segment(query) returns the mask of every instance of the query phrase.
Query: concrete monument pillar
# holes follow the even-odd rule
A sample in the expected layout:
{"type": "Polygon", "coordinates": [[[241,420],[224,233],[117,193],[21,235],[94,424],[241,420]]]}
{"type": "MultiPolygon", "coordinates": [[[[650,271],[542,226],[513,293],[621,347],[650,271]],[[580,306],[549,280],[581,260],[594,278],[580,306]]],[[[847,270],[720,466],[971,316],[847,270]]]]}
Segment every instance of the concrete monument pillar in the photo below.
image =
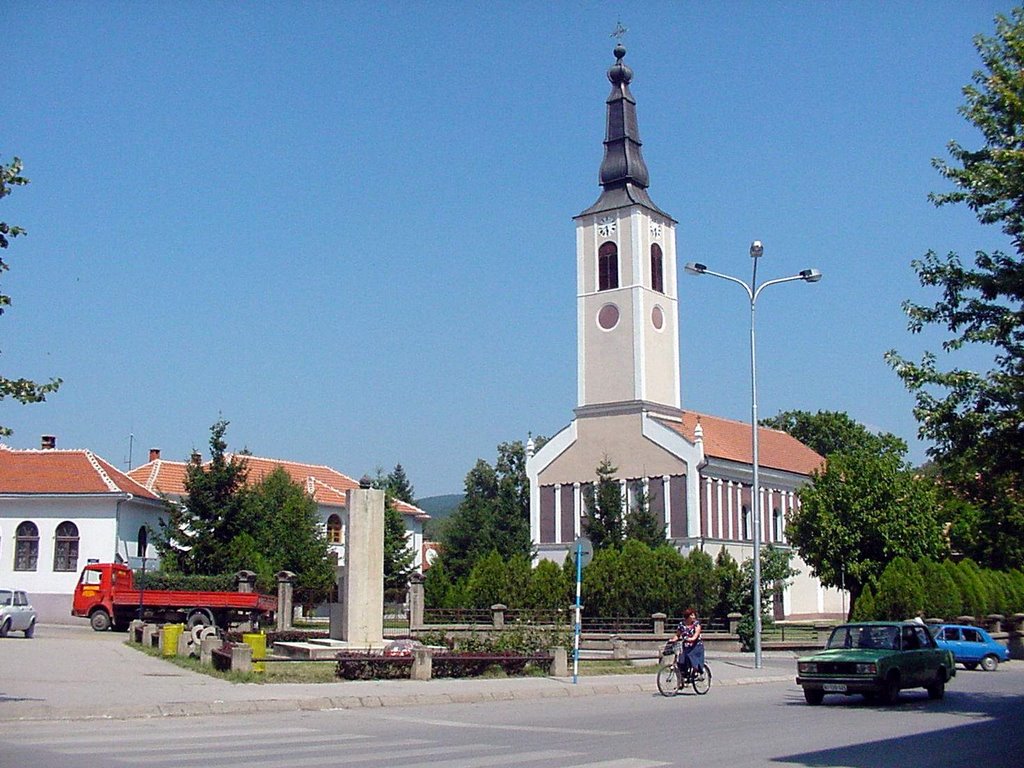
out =
{"type": "Polygon", "coordinates": [[[276,630],[280,632],[292,629],[293,609],[293,590],[295,574],[285,569],[275,574],[278,586],[278,605],[276,613],[276,630]]]}
{"type": "Polygon", "coordinates": [[[372,488],[368,477],[360,481],[360,488],[347,493],[348,519],[345,548],[345,565],[339,568],[338,603],[332,606],[330,638],[344,641],[352,648],[378,648],[383,646],[383,577],[384,491],[372,488]]]}

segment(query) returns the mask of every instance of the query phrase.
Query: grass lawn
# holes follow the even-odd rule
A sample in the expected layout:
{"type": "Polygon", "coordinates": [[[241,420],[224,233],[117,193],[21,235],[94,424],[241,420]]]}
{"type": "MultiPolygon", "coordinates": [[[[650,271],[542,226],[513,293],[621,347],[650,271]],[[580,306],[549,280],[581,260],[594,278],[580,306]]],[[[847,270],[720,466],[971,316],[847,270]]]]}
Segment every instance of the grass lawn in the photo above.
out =
{"type": "MultiPolygon", "coordinates": [[[[163,657],[158,649],[144,646],[128,641],[127,645],[151,656],[163,659],[168,663],[196,672],[237,683],[261,683],[265,684],[284,683],[340,683],[345,682],[335,676],[335,661],[307,661],[265,662],[266,672],[259,673],[221,672],[211,666],[203,665],[197,659],[189,657],[163,657]]],[[[654,674],[656,668],[651,665],[635,665],[625,660],[581,660],[579,666],[579,676],[636,674],[654,674]]],[[[572,670],[572,663],[570,659],[570,675],[572,670]]]]}

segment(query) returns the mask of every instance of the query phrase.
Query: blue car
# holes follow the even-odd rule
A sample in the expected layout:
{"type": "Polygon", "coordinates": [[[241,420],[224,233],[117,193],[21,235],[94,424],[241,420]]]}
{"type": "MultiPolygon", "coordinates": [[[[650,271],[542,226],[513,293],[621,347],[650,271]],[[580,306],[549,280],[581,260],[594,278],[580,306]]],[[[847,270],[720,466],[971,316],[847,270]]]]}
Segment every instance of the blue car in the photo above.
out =
{"type": "Polygon", "coordinates": [[[996,641],[982,628],[966,625],[942,624],[929,627],[938,646],[949,650],[953,653],[955,661],[962,664],[969,670],[974,670],[980,665],[984,671],[996,671],[999,662],[1009,661],[1009,652],[1006,646],[996,641]]]}

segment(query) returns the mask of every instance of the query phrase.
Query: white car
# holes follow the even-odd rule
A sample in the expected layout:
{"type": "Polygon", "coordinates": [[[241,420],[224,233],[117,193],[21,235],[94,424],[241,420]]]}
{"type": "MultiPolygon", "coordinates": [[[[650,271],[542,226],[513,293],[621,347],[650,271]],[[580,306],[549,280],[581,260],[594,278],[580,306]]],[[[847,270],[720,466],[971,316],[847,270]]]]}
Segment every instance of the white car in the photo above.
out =
{"type": "Polygon", "coordinates": [[[22,631],[27,639],[33,637],[36,621],[36,613],[24,591],[0,588],[0,638],[8,636],[11,631],[22,631]]]}

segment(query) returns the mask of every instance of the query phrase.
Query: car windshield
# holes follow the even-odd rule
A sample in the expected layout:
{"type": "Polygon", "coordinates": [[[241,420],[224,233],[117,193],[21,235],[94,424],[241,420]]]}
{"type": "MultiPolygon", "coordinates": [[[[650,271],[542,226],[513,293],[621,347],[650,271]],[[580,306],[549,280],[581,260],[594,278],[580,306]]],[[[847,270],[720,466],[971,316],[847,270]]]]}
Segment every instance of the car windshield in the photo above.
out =
{"type": "Polygon", "coordinates": [[[831,634],[826,649],[877,649],[894,650],[899,648],[899,627],[891,625],[848,625],[837,627],[831,634]]]}

